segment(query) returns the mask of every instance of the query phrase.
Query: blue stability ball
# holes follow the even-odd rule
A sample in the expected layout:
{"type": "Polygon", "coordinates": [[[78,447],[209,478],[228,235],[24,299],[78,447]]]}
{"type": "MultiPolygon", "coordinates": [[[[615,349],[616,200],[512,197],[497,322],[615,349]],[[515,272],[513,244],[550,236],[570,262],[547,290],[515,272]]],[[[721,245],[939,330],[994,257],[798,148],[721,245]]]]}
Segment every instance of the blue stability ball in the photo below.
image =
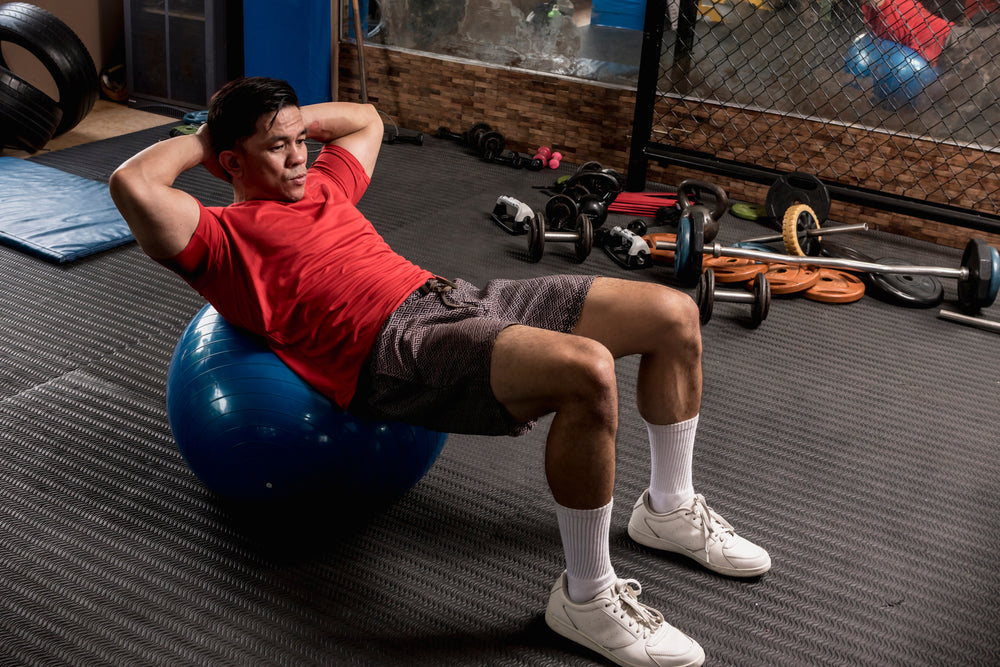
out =
{"type": "Polygon", "coordinates": [[[875,39],[868,32],[860,34],[852,40],[845,57],[845,71],[857,77],[867,77],[872,76],[871,71],[872,64],[879,57],[875,39]]]}
{"type": "Polygon", "coordinates": [[[428,471],[442,449],[447,435],[400,423],[363,421],[335,407],[330,401],[307,384],[260,341],[228,324],[211,306],[204,307],[193,319],[177,342],[167,375],[167,416],[181,455],[205,485],[220,495],[241,500],[283,499],[310,496],[386,501],[404,493],[428,471]]]}
{"type": "Polygon", "coordinates": [[[876,38],[867,33],[862,33],[852,41],[845,58],[845,70],[855,76],[872,78],[874,91],[877,98],[898,101],[912,100],[936,79],[937,75],[931,66],[913,49],[887,40],[876,38]]]}

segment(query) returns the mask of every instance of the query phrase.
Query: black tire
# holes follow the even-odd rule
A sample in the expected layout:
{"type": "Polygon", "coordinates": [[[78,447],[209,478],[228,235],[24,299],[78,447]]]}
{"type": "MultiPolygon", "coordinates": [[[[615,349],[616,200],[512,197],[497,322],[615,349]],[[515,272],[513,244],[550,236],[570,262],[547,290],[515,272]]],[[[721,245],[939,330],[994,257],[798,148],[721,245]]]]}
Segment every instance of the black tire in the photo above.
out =
{"type": "Polygon", "coordinates": [[[43,147],[53,136],[62,116],[62,111],[58,104],[47,95],[5,68],[0,67],[0,132],[3,145],[34,152],[43,147]]]}
{"type": "MultiPolygon", "coordinates": [[[[58,89],[58,104],[62,111],[62,116],[54,134],[61,134],[73,128],[90,112],[99,95],[99,81],[93,60],[79,37],[64,23],[51,13],[28,3],[13,2],[0,5],[0,42],[9,42],[24,48],[41,61],[51,75],[58,89]]],[[[7,66],[0,54],[0,66],[7,66]]]]}

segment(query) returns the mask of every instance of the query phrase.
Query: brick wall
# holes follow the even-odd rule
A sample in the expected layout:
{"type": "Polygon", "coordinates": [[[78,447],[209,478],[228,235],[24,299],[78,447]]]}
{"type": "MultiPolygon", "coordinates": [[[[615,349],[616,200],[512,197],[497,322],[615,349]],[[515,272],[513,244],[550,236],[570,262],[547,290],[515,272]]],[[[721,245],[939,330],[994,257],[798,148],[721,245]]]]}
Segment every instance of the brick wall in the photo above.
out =
{"type": "MultiPolygon", "coordinates": [[[[369,100],[404,128],[431,133],[443,125],[455,132],[465,131],[475,123],[486,123],[504,134],[508,148],[531,154],[542,144],[563,152],[565,162],[578,164],[592,159],[624,173],[627,166],[635,97],[633,90],[530,72],[495,67],[372,46],[365,47],[366,85],[369,100]]],[[[954,247],[963,247],[970,236],[986,237],[989,243],[1000,247],[1000,235],[986,235],[977,231],[834,201],[830,219],[845,223],[866,222],[872,227],[954,247]]],[[[648,179],[673,186],[686,178],[698,178],[719,184],[734,201],[765,202],[767,186],[689,170],[650,164],[648,179]]],[[[355,44],[346,42],[340,46],[338,100],[361,100],[355,44]]],[[[872,169],[887,174],[916,174],[911,156],[900,151],[889,154],[872,169]]],[[[864,141],[864,136],[832,137],[829,125],[816,124],[815,140],[809,150],[822,150],[822,141],[864,141]]],[[[997,178],[996,163],[981,161],[980,178],[997,178]]],[[[955,183],[955,187],[974,196],[976,183],[955,183]]],[[[905,178],[907,194],[920,191],[918,182],[905,178]]],[[[956,151],[948,159],[971,160],[964,152],[956,151]]],[[[716,150],[724,157],[725,145],[720,143],[716,150]]],[[[817,174],[833,180],[837,174],[817,174]]],[[[804,155],[798,164],[809,163],[804,155]]],[[[778,169],[792,170],[790,164],[778,169]]]]}

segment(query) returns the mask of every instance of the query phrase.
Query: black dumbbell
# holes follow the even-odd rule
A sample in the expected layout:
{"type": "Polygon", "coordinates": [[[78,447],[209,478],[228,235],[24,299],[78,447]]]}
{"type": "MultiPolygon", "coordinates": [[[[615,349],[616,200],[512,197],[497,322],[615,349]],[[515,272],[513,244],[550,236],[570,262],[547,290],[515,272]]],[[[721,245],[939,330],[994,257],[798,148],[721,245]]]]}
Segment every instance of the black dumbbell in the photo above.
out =
{"type": "Polygon", "coordinates": [[[520,169],[526,166],[526,162],[524,156],[514,151],[508,151],[506,150],[496,155],[488,152],[483,155],[483,159],[490,162],[510,166],[516,169],[520,169]]]}
{"type": "Polygon", "coordinates": [[[589,218],[582,214],[577,216],[574,231],[550,231],[546,229],[545,215],[538,213],[528,221],[528,256],[530,261],[538,262],[544,253],[546,243],[561,242],[567,242],[574,243],[575,253],[577,261],[582,262],[589,256],[593,246],[593,227],[589,218]]]}
{"type": "Polygon", "coordinates": [[[576,185],[552,196],[546,204],[546,212],[549,223],[552,228],[561,228],[575,223],[576,217],[581,214],[587,215],[595,229],[600,228],[608,218],[608,205],[605,199],[600,195],[591,193],[581,185],[576,185]]]}
{"type": "Polygon", "coordinates": [[[714,272],[709,268],[702,273],[697,286],[696,299],[699,308],[701,325],[707,324],[710,320],[713,312],[715,302],[746,303],[751,305],[751,322],[755,328],[768,316],[771,299],[770,285],[764,273],[758,273],[752,281],[752,291],[730,290],[724,290],[716,289],[715,284],[714,272]]]}
{"type": "Polygon", "coordinates": [[[500,155],[504,150],[505,146],[505,139],[501,133],[493,130],[488,123],[476,123],[468,131],[463,134],[454,133],[444,126],[438,128],[436,133],[437,137],[456,141],[470,148],[480,155],[484,157],[488,154],[492,156],[500,155]]]}
{"type": "Polygon", "coordinates": [[[383,142],[388,144],[403,143],[408,143],[418,145],[423,145],[424,141],[424,137],[423,133],[402,130],[396,127],[385,129],[383,136],[383,142]]]}

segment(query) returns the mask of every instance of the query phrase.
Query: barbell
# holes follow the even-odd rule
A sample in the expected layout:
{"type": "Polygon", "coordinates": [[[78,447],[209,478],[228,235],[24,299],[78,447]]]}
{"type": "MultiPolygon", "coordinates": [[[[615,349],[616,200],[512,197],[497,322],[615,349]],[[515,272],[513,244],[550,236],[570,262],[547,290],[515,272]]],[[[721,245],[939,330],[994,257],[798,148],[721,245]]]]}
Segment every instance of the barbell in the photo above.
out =
{"type": "Polygon", "coordinates": [[[680,282],[690,285],[695,283],[702,273],[704,255],[745,258],[761,262],[831,268],[866,273],[924,275],[956,279],[958,286],[958,302],[965,312],[974,313],[992,304],[1000,291],[1000,251],[990,246],[981,238],[971,238],[965,247],[960,268],[953,268],[913,265],[882,264],[841,258],[794,256],[736,247],[725,247],[717,242],[705,245],[704,230],[697,217],[683,217],[679,223],[675,242],[657,241],[657,249],[674,250],[674,274],[680,282]]]}

